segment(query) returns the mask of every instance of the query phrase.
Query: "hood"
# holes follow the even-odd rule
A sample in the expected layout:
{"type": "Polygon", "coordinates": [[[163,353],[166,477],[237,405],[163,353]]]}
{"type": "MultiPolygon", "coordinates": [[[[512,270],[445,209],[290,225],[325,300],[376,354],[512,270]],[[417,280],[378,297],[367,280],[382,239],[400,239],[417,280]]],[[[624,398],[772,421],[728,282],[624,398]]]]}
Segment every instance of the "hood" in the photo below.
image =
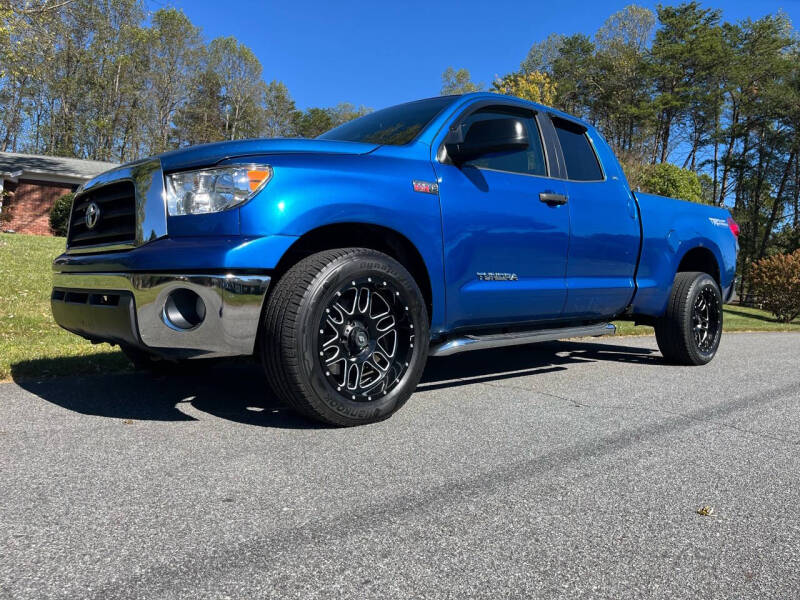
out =
{"type": "Polygon", "coordinates": [[[377,148],[377,144],[328,140],[289,138],[279,138],[275,139],[256,139],[221,142],[194,146],[165,153],[159,156],[164,172],[211,166],[229,158],[285,153],[355,154],[366,154],[377,148]]]}

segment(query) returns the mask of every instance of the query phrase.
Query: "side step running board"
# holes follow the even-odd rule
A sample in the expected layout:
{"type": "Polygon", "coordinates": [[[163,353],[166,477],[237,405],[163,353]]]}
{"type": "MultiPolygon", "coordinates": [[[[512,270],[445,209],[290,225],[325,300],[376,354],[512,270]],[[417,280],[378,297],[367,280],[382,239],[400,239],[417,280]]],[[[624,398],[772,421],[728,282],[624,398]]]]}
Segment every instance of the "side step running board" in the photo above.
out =
{"type": "Polygon", "coordinates": [[[446,356],[467,351],[535,343],[577,337],[591,336],[595,337],[615,334],[617,328],[611,323],[577,327],[572,327],[526,331],[521,331],[505,334],[477,335],[468,335],[448,340],[432,345],[429,352],[429,356],[446,356]]]}

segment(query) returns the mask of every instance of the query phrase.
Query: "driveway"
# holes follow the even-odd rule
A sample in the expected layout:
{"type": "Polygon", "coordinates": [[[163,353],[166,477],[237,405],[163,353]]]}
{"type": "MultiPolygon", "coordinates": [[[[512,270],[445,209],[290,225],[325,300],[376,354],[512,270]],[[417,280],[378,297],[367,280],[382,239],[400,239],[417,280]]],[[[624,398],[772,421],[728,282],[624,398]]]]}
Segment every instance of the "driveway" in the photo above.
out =
{"type": "Polygon", "coordinates": [[[796,598],[800,596],[800,334],[726,334],[716,361],[700,369],[665,365],[651,337],[564,342],[467,354],[431,361],[420,389],[397,415],[381,424],[351,429],[326,429],[294,416],[265,394],[258,368],[229,364],[192,376],[161,378],[132,374],[67,378],[0,385],[0,598],[469,598],[796,598]],[[708,517],[696,512],[706,505],[714,509],[708,517]]]}

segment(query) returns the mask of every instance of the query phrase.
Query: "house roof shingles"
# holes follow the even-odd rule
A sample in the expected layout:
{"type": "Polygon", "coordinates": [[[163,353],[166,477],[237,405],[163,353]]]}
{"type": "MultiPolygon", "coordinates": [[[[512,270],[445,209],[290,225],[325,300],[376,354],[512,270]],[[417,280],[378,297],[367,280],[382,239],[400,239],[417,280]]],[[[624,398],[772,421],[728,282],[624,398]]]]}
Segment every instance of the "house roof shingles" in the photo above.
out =
{"type": "Polygon", "coordinates": [[[47,175],[57,177],[75,178],[87,180],[119,165],[115,163],[60,157],[35,155],[16,153],[0,152],[0,176],[15,177],[21,172],[23,176],[47,175]]]}

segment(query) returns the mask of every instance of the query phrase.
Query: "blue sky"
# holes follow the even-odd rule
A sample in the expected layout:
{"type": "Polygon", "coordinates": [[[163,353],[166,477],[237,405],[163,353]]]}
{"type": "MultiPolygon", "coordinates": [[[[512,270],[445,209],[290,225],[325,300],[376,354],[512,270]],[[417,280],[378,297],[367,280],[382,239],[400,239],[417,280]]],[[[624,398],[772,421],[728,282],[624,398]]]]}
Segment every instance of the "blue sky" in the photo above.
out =
{"type": "MultiPolygon", "coordinates": [[[[342,100],[378,108],[408,100],[437,95],[441,86],[441,72],[448,66],[469,68],[475,81],[491,82],[495,76],[517,69],[532,43],[552,33],[594,33],[609,15],[629,4],[632,0],[555,0],[547,1],[466,0],[447,2],[432,0],[382,1],[346,1],[301,0],[272,2],[252,0],[145,0],[151,10],[170,5],[182,9],[208,38],[233,35],[252,49],[264,66],[264,79],[284,81],[300,108],[334,105],[342,100]]],[[[703,5],[722,9],[725,20],[735,21],[783,10],[798,28],[800,24],[800,0],[720,0],[703,5]]],[[[657,2],[647,0],[636,3],[655,9],[657,2]]]]}

